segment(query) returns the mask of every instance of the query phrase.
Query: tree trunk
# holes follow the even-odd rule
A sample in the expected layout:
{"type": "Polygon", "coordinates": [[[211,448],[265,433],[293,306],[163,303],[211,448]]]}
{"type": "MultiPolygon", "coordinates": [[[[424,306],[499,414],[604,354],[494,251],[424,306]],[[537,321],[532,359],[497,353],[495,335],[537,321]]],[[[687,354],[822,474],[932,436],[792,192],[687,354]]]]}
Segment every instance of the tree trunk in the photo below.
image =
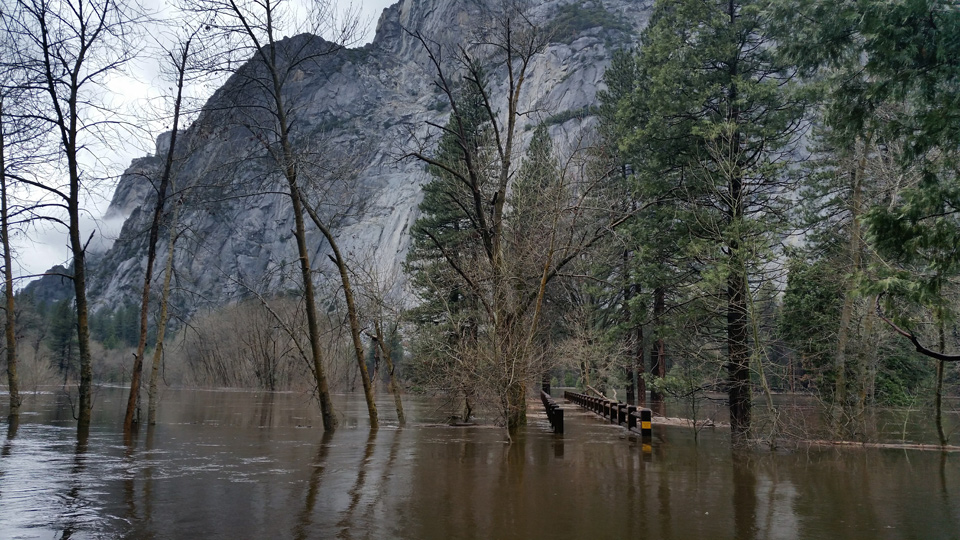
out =
{"type": "Polygon", "coordinates": [[[506,390],[507,420],[508,435],[513,439],[527,423],[526,410],[526,384],[522,381],[512,381],[508,386],[506,390]]]}
{"type": "Polygon", "coordinates": [[[361,331],[358,313],[349,276],[347,264],[334,237],[328,227],[320,220],[319,216],[307,202],[303,199],[303,205],[314,223],[326,238],[334,254],[331,258],[338,270],[343,288],[347,306],[350,329],[356,359],[368,410],[370,425],[371,429],[377,429],[379,425],[378,414],[371,379],[366,366],[363,347],[360,335],[361,331]]]}
{"type": "MultiPolygon", "coordinates": [[[[78,440],[87,440],[92,416],[92,357],[89,341],[88,303],[86,295],[85,253],[86,247],[80,236],[80,218],[79,195],[81,187],[76,145],[76,134],[74,130],[66,151],[70,176],[70,191],[68,199],[69,231],[70,246],[73,259],[73,279],[77,320],[77,332],[80,369],[80,378],[78,390],[78,440]]],[[[71,118],[77,118],[75,113],[71,118]]]]}
{"type": "Polygon", "coordinates": [[[156,247],[158,240],[160,223],[166,201],[166,195],[170,182],[175,154],[186,65],[189,54],[190,40],[188,39],[182,48],[177,69],[178,73],[177,90],[174,103],[171,137],[162,173],[149,234],[148,255],[142,291],[138,343],[131,378],[131,384],[123,428],[125,434],[129,435],[139,420],[140,385],[143,362],[146,346],[150,293],[154,264],[156,257],[156,247]]]}
{"type": "MultiPolygon", "coordinates": [[[[943,381],[944,377],[944,361],[941,359],[936,359],[936,370],[935,407],[935,420],[939,441],[941,446],[946,446],[948,441],[943,427],[942,416],[943,381]]],[[[945,323],[943,315],[944,314],[938,310],[937,316],[939,353],[945,353],[945,323]]]]}
{"type": "Polygon", "coordinates": [[[88,306],[85,287],[85,246],[80,242],[79,229],[79,213],[78,206],[73,206],[70,211],[72,224],[70,236],[74,262],[74,275],[73,279],[76,298],[78,346],[80,365],[80,379],[78,391],[79,410],[78,415],[78,436],[84,439],[88,436],[92,415],[92,356],[89,344],[88,306]]]}
{"type": "MultiPolygon", "coordinates": [[[[13,285],[11,248],[9,239],[8,200],[5,152],[5,139],[2,122],[0,122],[0,237],[2,241],[4,272],[4,290],[6,314],[5,325],[6,354],[9,397],[9,413],[12,418],[18,415],[22,401],[19,389],[19,381],[17,371],[17,361],[15,300],[13,285]]],[[[0,98],[0,121],[3,117],[3,102],[0,98]]]]}
{"type": "Polygon", "coordinates": [[[636,375],[637,401],[637,405],[641,407],[646,407],[646,382],[644,376],[645,372],[644,357],[644,344],[643,325],[638,323],[635,328],[636,336],[636,340],[634,352],[634,359],[635,365],[634,372],[636,375]]]}
{"type": "MultiPolygon", "coordinates": [[[[399,386],[396,381],[395,368],[392,359],[392,347],[389,343],[390,336],[383,335],[381,322],[375,322],[375,330],[378,337],[377,342],[388,370],[389,384],[389,390],[393,394],[398,421],[400,426],[404,426],[406,424],[404,411],[399,386]]],[[[396,333],[397,329],[395,325],[391,336],[396,333]]],[[[468,421],[468,418],[463,421],[468,421]]]]}
{"type": "MultiPolygon", "coordinates": [[[[745,444],[750,431],[752,401],[749,363],[750,359],[748,340],[748,315],[747,296],[749,287],[741,259],[741,247],[739,238],[730,238],[728,242],[729,253],[728,257],[729,271],[727,283],[728,395],[732,442],[736,447],[745,444]]],[[[731,224],[739,222],[743,218],[742,179],[739,175],[730,177],[730,210],[729,219],[731,224]]],[[[734,148],[739,149],[739,144],[735,135],[734,148]]],[[[735,103],[735,97],[730,100],[735,103]]]]}
{"type": "MultiPolygon", "coordinates": [[[[851,280],[846,280],[845,292],[838,331],[836,354],[834,364],[834,368],[836,380],[834,391],[834,406],[838,408],[834,420],[838,421],[846,405],[846,350],[848,346],[850,327],[852,317],[854,300],[853,284],[851,280]]],[[[866,164],[865,159],[867,141],[863,143],[864,147],[861,151],[857,142],[854,143],[854,156],[855,160],[858,152],[862,152],[857,164],[850,173],[852,183],[850,235],[848,241],[848,255],[852,272],[858,271],[861,265],[860,216],[862,212],[862,179],[866,164]]]]}
{"type": "Polygon", "coordinates": [[[151,372],[148,388],[148,425],[155,425],[158,395],[159,370],[163,355],[163,345],[165,337],[165,331],[168,319],[168,312],[170,289],[172,280],[174,255],[177,236],[177,229],[179,218],[180,203],[176,203],[169,225],[170,231],[166,264],[160,302],[160,311],[157,323],[157,331],[156,344],[152,359],[151,372]]]}
{"type": "MultiPolygon", "coordinates": [[[[654,289],[653,324],[655,338],[651,347],[651,352],[650,373],[654,380],[659,380],[664,378],[666,373],[666,367],[665,344],[662,334],[661,324],[665,311],[665,290],[662,286],[654,289]]],[[[651,387],[650,396],[651,406],[657,409],[658,414],[664,414],[664,398],[663,393],[651,387]]]]}
{"type": "Polygon", "coordinates": [[[735,445],[741,445],[745,443],[749,432],[751,419],[751,396],[749,362],[747,315],[745,298],[747,286],[746,278],[739,269],[731,270],[728,282],[727,333],[728,337],[728,362],[729,384],[728,392],[732,440],[735,445]]]}
{"type": "MultiPolygon", "coordinates": [[[[728,392],[732,443],[736,446],[745,444],[749,433],[751,421],[751,390],[749,364],[750,358],[748,343],[747,304],[748,284],[744,266],[740,233],[736,232],[744,217],[743,178],[741,168],[741,132],[735,127],[731,137],[728,155],[733,157],[734,162],[725,164],[730,166],[727,186],[729,191],[728,224],[737,236],[727,240],[729,272],[727,287],[727,324],[729,385],[728,392]]],[[[727,95],[729,111],[727,120],[734,126],[739,125],[740,106],[737,82],[739,76],[738,57],[729,63],[730,84],[727,95]]],[[[729,1],[728,14],[731,26],[735,25],[738,16],[734,0],[729,1]]]]}
{"type": "Polygon", "coordinates": [[[320,346],[318,321],[312,275],[306,243],[304,222],[299,190],[295,180],[290,180],[288,176],[288,181],[295,220],[295,234],[303,282],[308,326],[308,331],[311,347],[313,372],[317,386],[318,397],[325,432],[335,430],[337,426],[337,420],[334,414],[327,380],[325,375],[320,346]]]}
{"type": "MultiPolygon", "coordinates": [[[[642,346],[639,342],[635,343],[633,332],[629,329],[625,337],[627,358],[626,376],[627,380],[626,397],[626,402],[631,405],[637,405],[637,389],[643,377],[638,377],[637,363],[634,358],[635,351],[642,346]]],[[[634,317],[630,304],[638,287],[634,284],[626,283],[623,288],[624,305],[623,314],[624,321],[629,324],[634,317]]],[[[630,250],[624,250],[622,254],[622,274],[629,279],[630,250]]]]}
{"type": "MultiPolygon", "coordinates": [[[[295,235],[304,290],[304,297],[312,359],[312,368],[316,383],[323,424],[326,431],[335,430],[338,423],[334,413],[328,384],[323,363],[315,294],[307,244],[302,201],[303,199],[298,181],[298,164],[290,137],[290,124],[284,99],[282,78],[278,72],[275,55],[276,49],[272,34],[272,23],[267,20],[271,44],[268,50],[258,49],[259,55],[270,72],[272,84],[272,96],[275,106],[273,113],[279,129],[278,137],[281,151],[281,155],[273,154],[276,163],[280,168],[288,184],[291,203],[295,221],[295,235]]],[[[271,9],[268,5],[266,14],[270,17],[271,9]]]]}

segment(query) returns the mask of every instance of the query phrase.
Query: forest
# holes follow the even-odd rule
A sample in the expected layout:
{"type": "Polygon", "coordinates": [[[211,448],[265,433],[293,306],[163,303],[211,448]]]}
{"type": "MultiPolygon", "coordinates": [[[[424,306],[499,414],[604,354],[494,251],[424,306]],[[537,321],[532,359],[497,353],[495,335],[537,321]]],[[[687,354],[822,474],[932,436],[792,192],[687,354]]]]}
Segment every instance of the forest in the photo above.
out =
{"type": "Polygon", "coordinates": [[[158,21],[138,6],[119,0],[13,0],[0,11],[0,216],[5,291],[3,361],[12,415],[39,386],[55,385],[75,395],[79,433],[90,427],[92,386],[108,382],[130,387],[124,431],[155,419],[159,384],[297,390],[316,396],[327,432],[338,428],[330,393],[363,391],[372,429],[388,414],[376,407],[378,387],[393,394],[397,421],[404,424],[403,394],[423,393],[443,397],[459,423],[477,420],[503,426],[512,438],[527,422],[529,396],[544,382],[659,409],[670,398],[697,409],[715,401],[727,405],[732,443],[776,445],[785,438],[869,439],[874,411],[889,407],[911,407],[934,419],[941,446],[957,439],[945,417],[960,408],[960,334],[956,323],[960,261],[960,7],[945,0],[656,0],[645,27],[636,31],[598,2],[561,5],[547,17],[523,1],[490,3],[474,33],[451,47],[413,29],[404,34],[417,48],[445,121],[420,120],[398,147],[397,161],[418,163],[426,178],[400,276],[381,275],[376,265],[342,248],[337,221],[365,197],[360,185],[339,201],[334,190],[356,178],[343,156],[364,154],[302,129],[309,93],[297,83],[304,72],[355,52],[356,20],[323,3],[304,15],[280,1],[201,0],[185,3],[173,19],[177,39],[152,54],[170,92],[158,117],[172,134],[149,173],[150,204],[141,207],[144,260],[135,303],[110,302],[92,311],[86,283],[89,239],[81,235],[82,195],[96,182],[109,183],[90,162],[91,147],[108,146],[117,126],[158,120],[118,117],[97,97],[112,75],[146,54],[136,43],[158,21]],[[249,193],[274,193],[288,201],[286,241],[293,253],[281,293],[246,289],[242,301],[190,313],[177,309],[179,250],[188,249],[191,223],[179,217],[192,205],[249,193]],[[531,111],[525,108],[537,88],[532,74],[550,46],[597,27],[618,39],[594,104],[572,111],[531,111]],[[48,274],[60,293],[43,297],[15,282],[18,253],[11,238],[33,235],[40,223],[69,231],[71,263],[48,274]],[[232,166],[197,174],[201,140],[222,127],[249,141],[232,166]],[[811,433],[781,396],[809,395],[825,419],[825,433],[811,433]],[[230,79],[205,106],[184,99],[185,88],[216,75],[230,79]],[[209,183],[241,169],[252,178],[242,189],[209,183]],[[304,34],[282,39],[282,17],[292,18],[304,34]],[[306,243],[309,230],[325,238],[323,256],[306,243]],[[150,405],[141,420],[141,387],[150,405]]]}

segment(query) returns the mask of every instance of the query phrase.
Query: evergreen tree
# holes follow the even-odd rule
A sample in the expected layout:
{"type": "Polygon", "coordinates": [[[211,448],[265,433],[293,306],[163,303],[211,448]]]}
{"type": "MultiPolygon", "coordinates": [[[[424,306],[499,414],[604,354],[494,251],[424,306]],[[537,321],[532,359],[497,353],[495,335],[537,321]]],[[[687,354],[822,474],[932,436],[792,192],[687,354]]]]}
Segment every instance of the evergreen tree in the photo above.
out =
{"type": "Polygon", "coordinates": [[[49,344],[57,367],[63,379],[63,384],[66,385],[69,381],[70,376],[76,373],[77,367],[76,363],[78,351],[77,326],[77,318],[72,299],[66,299],[55,303],[49,314],[48,324],[50,329],[49,334],[49,344]]]}
{"type": "MultiPolygon", "coordinates": [[[[457,279],[449,280],[447,257],[463,268],[475,263],[470,244],[476,233],[476,222],[467,210],[473,205],[472,194],[454,174],[465,174],[469,159],[482,154],[482,149],[489,125],[489,120],[483,117],[481,90],[486,82],[481,78],[477,83],[464,79],[457,87],[458,108],[451,116],[439,141],[435,157],[436,163],[426,166],[432,179],[423,186],[424,197],[419,206],[420,214],[411,231],[411,246],[407,259],[407,267],[422,302],[411,314],[419,323],[454,324],[452,320],[442,320],[477,307],[469,298],[474,294],[464,289],[457,279]]],[[[459,339],[470,332],[469,327],[477,324],[462,321],[449,330],[459,339]]]]}
{"type": "Polygon", "coordinates": [[[946,442],[940,419],[944,361],[960,361],[960,354],[949,353],[945,326],[953,318],[952,282],[960,269],[960,181],[957,177],[960,137],[960,13],[953,2],[942,0],[893,1],[869,0],[854,2],[832,0],[779,4],[785,48],[811,77],[825,79],[836,73],[832,90],[837,97],[827,123],[835,131],[846,134],[848,140],[879,138],[886,144],[901,144],[904,150],[895,155],[903,173],[917,170],[918,182],[904,186],[888,204],[875,205],[864,213],[867,241],[880,257],[871,268],[862,291],[876,296],[878,311],[895,331],[908,339],[920,353],[937,361],[936,414],[942,444],[946,442]],[[889,318],[880,309],[879,296],[886,296],[888,309],[897,307],[889,318]],[[903,103],[896,115],[883,114],[890,102],[903,103]],[[930,336],[918,329],[926,325],[934,328],[930,336]],[[852,71],[856,77],[842,77],[852,71]]]}
{"type": "Polygon", "coordinates": [[[469,161],[484,154],[482,148],[491,125],[483,110],[483,89],[486,83],[478,66],[479,77],[475,80],[463,79],[455,86],[457,108],[451,115],[439,140],[433,164],[428,164],[427,171],[431,178],[423,187],[424,196],[419,206],[420,215],[411,230],[411,245],[407,258],[406,268],[421,302],[409,315],[422,332],[417,357],[420,361],[413,377],[421,383],[430,385],[438,376],[451,384],[464,398],[466,403],[463,420],[468,422],[472,412],[471,400],[476,392],[464,368],[455,361],[459,351],[477,341],[479,303],[475,294],[450,267],[468,269],[480,264],[474,245],[477,223],[470,215],[473,195],[456,175],[468,173],[469,161]]]}
{"type": "MultiPolygon", "coordinates": [[[[784,225],[780,198],[790,186],[783,172],[784,159],[799,127],[803,103],[790,93],[790,67],[779,63],[766,30],[762,2],[727,2],[686,0],[656,3],[651,21],[644,33],[638,59],[639,81],[628,104],[620,112],[623,120],[637,127],[627,137],[623,148],[641,160],[645,179],[660,184],[653,189],[672,192],[677,200],[677,211],[667,226],[680,225],[690,238],[684,254],[690,264],[702,265],[704,293],[711,291],[724,301],[715,307],[723,317],[722,339],[726,340],[727,383],[734,443],[743,443],[749,430],[751,414],[750,281],[764,281],[767,262],[780,239],[779,231],[784,225]]],[[[712,322],[701,328],[710,335],[712,322]]]]}

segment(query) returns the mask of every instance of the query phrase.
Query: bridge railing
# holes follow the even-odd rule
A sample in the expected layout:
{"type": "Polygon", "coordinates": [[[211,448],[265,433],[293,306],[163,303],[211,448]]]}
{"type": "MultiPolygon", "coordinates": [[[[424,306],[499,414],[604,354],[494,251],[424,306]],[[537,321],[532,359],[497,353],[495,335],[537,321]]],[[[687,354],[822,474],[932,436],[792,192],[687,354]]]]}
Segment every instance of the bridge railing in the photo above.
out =
{"type": "Polygon", "coordinates": [[[564,433],[563,410],[549,394],[542,390],[541,391],[541,399],[546,410],[547,416],[550,423],[553,428],[555,433],[564,433]]]}
{"type": "Polygon", "coordinates": [[[628,430],[635,431],[639,428],[640,434],[645,438],[652,436],[652,410],[645,408],[641,408],[623,403],[598,397],[569,391],[564,391],[564,398],[581,407],[594,412],[614,424],[626,424],[628,430]]]}

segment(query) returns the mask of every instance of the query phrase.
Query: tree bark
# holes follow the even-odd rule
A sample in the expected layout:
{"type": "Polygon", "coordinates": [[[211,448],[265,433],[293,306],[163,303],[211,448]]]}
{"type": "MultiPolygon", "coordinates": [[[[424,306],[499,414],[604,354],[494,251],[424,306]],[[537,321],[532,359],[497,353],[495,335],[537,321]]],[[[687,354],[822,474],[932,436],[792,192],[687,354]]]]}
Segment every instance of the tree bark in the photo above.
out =
{"type": "MultiPolygon", "coordinates": [[[[384,335],[382,329],[382,323],[378,321],[375,324],[375,331],[379,337],[376,345],[379,347],[388,370],[389,384],[389,388],[394,397],[395,406],[399,424],[402,428],[406,423],[405,416],[399,386],[396,380],[395,371],[395,367],[392,361],[392,347],[389,343],[389,336],[384,335]]],[[[396,333],[397,329],[395,325],[391,335],[396,333]]],[[[465,419],[465,422],[469,420],[465,419]]]]}
{"type": "MultiPolygon", "coordinates": [[[[666,370],[665,341],[662,336],[662,322],[665,312],[665,289],[657,286],[654,290],[653,317],[652,321],[655,337],[651,346],[651,352],[650,373],[654,380],[659,380],[665,378],[666,370]]],[[[653,387],[650,392],[651,407],[655,408],[658,414],[664,414],[664,395],[653,387]]]]}
{"type": "Polygon", "coordinates": [[[643,328],[642,324],[638,323],[635,328],[635,332],[634,363],[634,371],[636,378],[637,400],[637,406],[644,407],[647,405],[646,400],[646,381],[644,377],[645,372],[644,357],[644,343],[643,328]]]}
{"type": "MultiPolygon", "coordinates": [[[[729,164],[727,183],[729,200],[728,205],[728,225],[736,236],[728,240],[727,316],[728,362],[729,385],[728,394],[730,413],[732,443],[736,446],[745,444],[749,433],[751,421],[751,389],[749,365],[750,358],[748,342],[749,331],[747,321],[748,312],[747,299],[749,287],[743,261],[741,238],[737,230],[744,217],[743,178],[741,168],[740,98],[737,85],[739,75],[738,58],[734,57],[729,63],[728,120],[735,127],[731,137],[728,155],[733,157],[734,162],[729,164]]],[[[734,0],[729,0],[728,13],[730,25],[734,27],[738,15],[734,0]]]]}
{"type": "Polygon", "coordinates": [[[312,367],[315,378],[323,423],[325,432],[335,430],[337,426],[337,420],[334,414],[327,380],[325,374],[322,358],[319,339],[319,329],[312,275],[305,238],[305,229],[299,191],[295,180],[288,181],[295,220],[295,234],[304,289],[305,303],[312,357],[312,367]]]}
{"type": "MultiPolygon", "coordinates": [[[[834,364],[835,379],[834,396],[834,405],[838,414],[834,416],[835,423],[846,406],[846,350],[848,346],[850,327],[854,304],[853,282],[846,280],[845,292],[838,331],[837,346],[834,364]]],[[[870,140],[865,140],[860,159],[856,159],[857,154],[860,150],[856,140],[854,144],[854,158],[857,164],[850,172],[852,182],[850,235],[848,242],[848,255],[852,271],[856,272],[861,267],[861,239],[859,218],[862,211],[862,181],[866,163],[866,146],[870,140]]]]}
{"type": "Polygon", "coordinates": [[[157,322],[157,331],[156,344],[152,358],[151,373],[148,388],[148,425],[155,425],[157,408],[158,396],[159,370],[163,355],[163,347],[168,316],[169,300],[174,264],[175,245],[177,237],[176,229],[178,225],[179,218],[180,202],[175,205],[169,225],[170,231],[164,279],[160,302],[160,311],[157,322]]]}
{"type": "Polygon", "coordinates": [[[80,368],[78,424],[78,440],[84,440],[88,437],[92,416],[92,381],[93,377],[92,358],[89,342],[88,304],[86,296],[85,279],[85,245],[81,243],[79,228],[80,221],[78,196],[79,192],[79,177],[76,159],[72,159],[71,174],[71,194],[69,207],[70,223],[70,244],[74,262],[73,278],[77,316],[77,327],[80,368]]]}
{"type": "Polygon", "coordinates": [[[322,221],[314,209],[304,199],[303,205],[311,219],[327,240],[334,254],[331,258],[338,270],[344,291],[353,346],[367,406],[371,429],[377,429],[379,425],[378,414],[371,379],[366,366],[363,347],[360,335],[361,331],[358,313],[349,276],[347,264],[331,231],[322,221]]]}
{"type": "Polygon", "coordinates": [[[749,432],[751,420],[751,396],[749,362],[747,316],[745,296],[747,291],[746,278],[739,269],[732,269],[728,281],[727,331],[728,337],[728,362],[729,384],[728,393],[732,439],[734,445],[741,445],[745,443],[749,432]]]}
{"type": "Polygon", "coordinates": [[[167,192],[171,177],[177,142],[183,86],[191,39],[187,39],[182,48],[179,63],[176,67],[178,72],[177,91],[175,96],[171,137],[159,186],[148,241],[148,254],[142,290],[138,344],[131,376],[131,384],[123,427],[125,435],[131,435],[135,425],[139,423],[139,411],[141,376],[146,345],[151,284],[153,277],[153,268],[156,257],[156,247],[158,240],[160,223],[166,201],[167,192]]]}
{"type": "MultiPolygon", "coordinates": [[[[942,414],[943,383],[944,375],[944,361],[941,359],[936,359],[936,366],[935,410],[935,420],[939,441],[941,446],[946,446],[948,441],[943,427],[942,414]]],[[[945,323],[943,314],[938,308],[937,318],[939,351],[941,354],[945,352],[945,323]]]]}
{"type": "MultiPolygon", "coordinates": [[[[4,272],[4,291],[6,315],[5,324],[6,353],[9,397],[9,413],[11,417],[18,415],[22,401],[19,389],[19,381],[17,371],[17,357],[15,299],[13,285],[11,248],[9,238],[8,185],[6,172],[5,149],[5,136],[2,122],[0,122],[0,237],[2,241],[4,272]]],[[[3,101],[0,97],[0,121],[3,117],[3,101]]]]}
{"type": "Polygon", "coordinates": [[[527,423],[526,410],[526,383],[521,380],[510,382],[506,390],[506,399],[507,425],[509,437],[514,438],[527,423]]]}
{"type": "Polygon", "coordinates": [[[312,368],[316,383],[324,430],[329,431],[336,429],[338,423],[334,413],[328,384],[323,363],[314,285],[306,240],[306,233],[303,215],[302,197],[298,177],[298,163],[290,136],[290,124],[283,92],[284,77],[280,74],[276,56],[277,52],[272,19],[274,6],[265,3],[265,30],[267,34],[267,44],[262,47],[237,7],[232,5],[232,9],[242,21],[250,38],[257,46],[257,52],[269,72],[274,110],[270,111],[276,122],[277,136],[275,143],[279,144],[279,153],[268,145],[268,149],[287,182],[295,223],[294,235],[296,242],[304,290],[304,297],[311,351],[312,368]]]}

